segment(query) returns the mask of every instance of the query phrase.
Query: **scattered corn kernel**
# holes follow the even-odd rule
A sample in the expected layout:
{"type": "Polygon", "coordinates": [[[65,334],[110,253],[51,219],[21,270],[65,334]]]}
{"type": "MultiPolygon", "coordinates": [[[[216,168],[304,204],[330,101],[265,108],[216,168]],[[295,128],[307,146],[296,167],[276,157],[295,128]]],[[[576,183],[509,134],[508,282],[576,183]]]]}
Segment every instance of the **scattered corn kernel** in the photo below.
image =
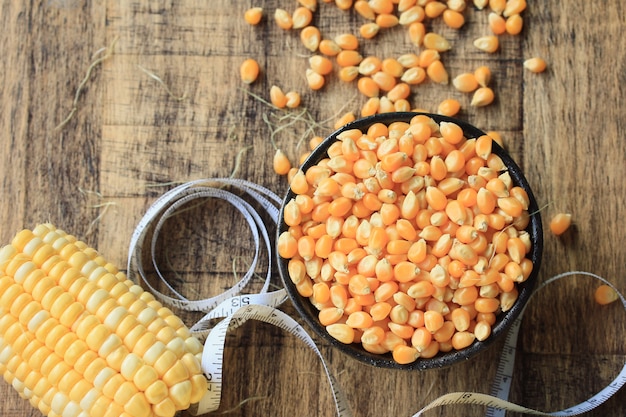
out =
{"type": "Polygon", "coordinates": [[[274,14],[274,19],[276,23],[281,29],[288,30],[292,28],[293,24],[292,16],[285,9],[277,8],[274,14]]]}
{"type": "Polygon", "coordinates": [[[270,89],[270,100],[273,105],[279,108],[285,108],[288,100],[285,94],[279,86],[273,85],[270,89]]]}
{"type": "Polygon", "coordinates": [[[447,51],[451,49],[451,45],[449,41],[442,36],[432,32],[430,32],[425,35],[423,40],[423,44],[425,48],[432,49],[441,52],[447,51]]]}
{"type": "Polygon", "coordinates": [[[292,15],[292,29],[301,29],[308,26],[311,22],[313,17],[311,10],[303,6],[304,7],[299,7],[295,9],[292,15]]]}
{"type": "Polygon", "coordinates": [[[539,73],[544,72],[547,66],[546,61],[539,57],[534,57],[528,59],[524,61],[523,66],[530,71],[535,73],[539,73]]]}
{"type": "Polygon", "coordinates": [[[617,292],[613,288],[605,284],[603,284],[596,288],[594,295],[594,299],[598,304],[602,305],[606,305],[618,300],[619,296],[617,292]]]}
{"type": "Polygon", "coordinates": [[[260,67],[256,60],[251,58],[244,60],[240,67],[240,77],[243,82],[247,84],[251,84],[257,79],[260,72],[260,67]]]}
{"type": "Polygon", "coordinates": [[[446,99],[439,103],[437,110],[437,113],[443,115],[451,117],[455,116],[461,110],[461,105],[459,101],[455,99],[449,98],[451,99],[446,99]]]}
{"type": "Polygon", "coordinates": [[[460,29],[465,23],[465,19],[462,13],[458,11],[452,9],[448,9],[443,12],[443,19],[446,24],[451,28],[456,29],[460,29]]]}
{"type": "Polygon", "coordinates": [[[281,175],[286,175],[291,168],[291,164],[287,156],[281,149],[277,149],[274,155],[273,160],[273,168],[276,174],[281,175]]]}
{"type": "Polygon", "coordinates": [[[485,52],[489,53],[493,53],[497,51],[499,47],[499,39],[495,36],[484,36],[474,40],[473,45],[477,48],[485,52]]]}
{"type": "Polygon", "coordinates": [[[455,77],[452,81],[453,86],[458,90],[462,92],[467,93],[472,92],[478,88],[478,81],[473,73],[463,73],[455,77]]]}
{"type": "Polygon", "coordinates": [[[263,15],[263,9],[260,7],[253,7],[247,10],[246,10],[244,14],[244,18],[247,23],[251,25],[255,25],[259,24],[262,19],[263,15]]]}
{"type": "Polygon", "coordinates": [[[476,107],[483,107],[488,105],[492,103],[495,99],[495,95],[493,91],[490,87],[481,87],[475,91],[471,101],[470,105],[476,107]]]}
{"type": "Polygon", "coordinates": [[[505,26],[506,32],[511,35],[516,35],[520,34],[523,28],[523,18],[518,14],[514,14],[506,19],[505,26]]]}
{"type": "Polygon", "coordinates": [[[477,68],[476,68],[474,72],[474,77],[475,75],[476,80],[481,87],[487,87],[490,81],[491,77],[491,72],[488,66],[481,66],[477,68]]]}
{"type": "Polygon", "coordinates": [[[558,213],[552,217],[549,224],[549,228],[554,235],[560,235],[566,232],[569,228],[571,224],[572,215],[569,213],[558,213]]]}

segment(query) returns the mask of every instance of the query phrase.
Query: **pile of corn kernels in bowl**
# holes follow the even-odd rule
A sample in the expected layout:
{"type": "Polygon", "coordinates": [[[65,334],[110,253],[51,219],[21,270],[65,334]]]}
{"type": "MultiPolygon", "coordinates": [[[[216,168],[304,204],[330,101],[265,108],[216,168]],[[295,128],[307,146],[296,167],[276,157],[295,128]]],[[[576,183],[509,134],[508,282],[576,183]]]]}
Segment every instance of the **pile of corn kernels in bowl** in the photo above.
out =
{"type": "Polygon", "coordinates": [[[327,156],[305,171],[299,170],[293,177],[290,187],[295,196],[284,204],[283,220],[287,227],[279,236],[277,246],[279,255],[288,261],[288,276],[301,296],[309,299],[317,309],[319,322],[333,338],[345,344],[359,343],[366,351],[376,354],[390,353],[398,364],[409,364],[420,358],[431,358],[442,352],[458,351],[489,337],[498,315],[511,309],[518,297],[517,284],[525,281],[531,274],[533,263],[527,256],[531,249],[531,235],[525,230],[529,223],[529,196],[523,188],[514,184],[502,159],[492,151],[493,139],[486,135],[468,139],[458,124],[444,121],[438,123],[426,114],[418,114],[408,122],[374,123],[365,131],[350,129],[342,131],[328,148],[327,156]]]}

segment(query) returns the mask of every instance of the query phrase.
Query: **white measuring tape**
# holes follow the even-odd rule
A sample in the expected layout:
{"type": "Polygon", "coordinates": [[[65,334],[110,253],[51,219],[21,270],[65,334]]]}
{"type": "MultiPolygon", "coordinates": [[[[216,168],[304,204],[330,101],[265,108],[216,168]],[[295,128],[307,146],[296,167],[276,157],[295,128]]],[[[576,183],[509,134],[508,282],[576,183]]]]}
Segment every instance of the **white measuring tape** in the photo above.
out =
{"type": "MultiPolygon", "coordinates": [[[[272,240],[267,226],[255,208],[242,197],[225,189],[237,190],[255,201],[270,218],[273,223],[272,228],[277,226],[281,199],[271,191],[261,186],[245,180],[224,178],[191,181],[174,188],[163,195],[154,202],[140,221],[131,238],[128,260],[128,277],[140,281],[163,303],[183,310],[206,312],[205,316],[191,327],[192,332],[200,338],[206,338],[202,358],[202,368],[209,382],[207,394],[188,411],[195,415],[201,415],[219,409],[222,388],[223,356],[227,332],[251,319],[265,322],[279,327],[303,341],[320,358],[331,387],[338,417],[348,417],[352,415],[349,405],[314,341],[298,322],[278,308],[287,299],[286,290],[268,291],[272,272],[272,240]],[[225,292],[207,299],[189,300],[174,289],[159,269],[155,257],[157,239],[165,221],[184,205],[197,198],[216,198],[228,202],[243,215],[252,233],[255,245],[255,254],[250,267],[239,282],[225,292]],[[268,258],[267,272],[262,289],[255,294],[241,294],[254,274],[259,258],[262,240],[265,245],[268,258]],[[142,262],[142,257],[145,241],[151,229],[152,233],[150,253],[155,273],[173,295],[166,295],[155,289],[147,279],[142,262]],[[212,319],[223,319],[211,328],[212,319]]],[[[451,404],[470,404],[487,406],[486,417],[504,417],[506,411],[546,416],[568,416],[579,415],[592,410],[612,397],[626,382],[626,363],[613,381],[594,396],[579,404],[564,410],[553,412],[543,412],[527,408],[507,401],[512,380],[518,334],[523,316],[523,310],[509,329],[490,394],[458,392],[443,395],[421,409],[412,417],[419,417],[427,410],[451,404]]],[[[538,287],[534,294],[548,284],[573,275],[584,275],[598,280],[615,289],[626,311],[626,299],[612,284],[599,276],[588,272],[574,271],[558,275],[546,281],[538,287]]]]}

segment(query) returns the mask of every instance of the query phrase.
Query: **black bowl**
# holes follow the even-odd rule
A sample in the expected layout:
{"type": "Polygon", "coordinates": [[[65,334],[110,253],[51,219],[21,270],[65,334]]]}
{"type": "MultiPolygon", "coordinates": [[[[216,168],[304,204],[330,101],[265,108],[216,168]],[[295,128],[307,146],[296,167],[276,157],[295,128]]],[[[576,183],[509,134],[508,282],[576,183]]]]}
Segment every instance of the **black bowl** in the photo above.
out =
{"type": "MultiPolygon", "coordinates": [[[[300,295],[288,275],[288,261],[277,255],[277,261],[280,275],[291,300],[297,310],[304,320],[320,337],[345,354],[366,364],[378,367],[411,370],[421,370],[445,367],[466,360],[483,351],[495,340],[502,335],[519,315],[529,298],[536,283],[542,255],[543,235],[541,220],[537,203],[530,187],[520,168],[508,154],[495,141],[491,151],[498,155],[507,167],[514,184],[523,188],[528,194],[530,201],[528,212],[532,214],[526,230],[531,235],[532,249],[527,256],[533,263],[533,271],[527,280],[517,285],[519,296],[513,307],[509,310],[498,315],[490,336],[484,341],[475,341],[469,346],[461,350],[453,350],[447,353],[440,353],[434,357],[426,359],[418,358],[415,362],[405,365],[395,362],[390,353],[382,355],[368,352],[359,344],[344,344],[331,337],[317,319],[319,312],[308,299],[300,295]]],[[[395,112],[366,117],[347,124],[330,135],[315,149],[302,165],[301,170],[305,171],[327,156],[327,148],[337,140],[337,136],[343,131],[356,128],[365,131],[373,124],[381,122],[387,125],[397,121],[408,122],[416,115],[423,114],[430,117],[438,123],[445,122],[453,122],[460,126],[466,138],[478,138],[486,133],[461,120],[436,114],[405,112],[395,112]]],[[[281,207],[277,236],[288,228],[283,220],[283,211],[281,207]]],[[[283,206],[296,195],[289,189],[283,201],[283,206]]]]}

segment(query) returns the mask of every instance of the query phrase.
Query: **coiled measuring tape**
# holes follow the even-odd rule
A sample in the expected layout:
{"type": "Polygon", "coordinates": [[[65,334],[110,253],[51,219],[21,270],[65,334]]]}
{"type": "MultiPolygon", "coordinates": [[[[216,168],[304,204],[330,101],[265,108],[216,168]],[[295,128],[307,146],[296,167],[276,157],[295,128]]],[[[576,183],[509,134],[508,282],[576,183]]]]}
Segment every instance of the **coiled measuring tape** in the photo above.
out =
{"type": "MultiPolygon", "coordinates": [[[[262,186],[245,180],[228,178],[216,178],[192,181],[175,187],[158,198],[149,208],[136,227],[130,241],[127,272],[129,278],[142,283],[164,304],[187,311],[205,312],[204,316],[189,329],[205,343],[201,362],[203,371],[209,382],[208,391],[198,404],[194,404],[189,412],[196,416],[218,410],[221,401],[223,366],[223,355],[227,332],[251,319],[265,322],[281,328],[304,342],[320,359],[329,382],[334,400],[338,417],[352,417],[349,404],[313,339],[298,322],[278,308],[287,298],[286,290],[268,291],[272,272],[272,242],[268,228],[260,214],[247,200],[227,189],[236,190],[255,201],[273,222],[272,228],[277,225],[281,200],[276,194],[262,186]],[[200,198],[216,198],[229,203],[243,215],[252,234],[256,252],[249,268],[240,281],[224,292],[211,298],[190,301],[174,289],[158,268],[155,255],[158,236],[166,220],[182,207],[191,201],[200,198]],[[253,294],[242,294],[255,272],[260,256],[263,243],[268,255],[267,273],[261,291],[253,294]],[[152,229],[150,247],[150,255],[155,273],[172,294],[166,295],[157,290],[147,279],[142,260],[146,239],[152,229]],[[222,319],[213,327],[214,319],[222,319]]],[[[608,400],[626,384],[626,363],[613,381],[594,396],[581,403],[566,409],[554,412],[543,412],[524,407],[507,401],[512,381],[517,340],[525,308],[513,323],[508,331],[490,394],[467,392],[448,393],[436,399],[412,416],[419,417],[427,410],[451,404],[470,404],[487,406],[486,417],[504,417],[506,411],[545,416],[574,416],[590,411],[608,400]]],[[[600,281],[616,291],[623,306],[626,311],[626,299],[610,282],[595,274],[582,271],[573,271],[560,274],[547,280],[536,289],[533,295],[550,283],[574,275],[583,275],[600,281]]]]}

